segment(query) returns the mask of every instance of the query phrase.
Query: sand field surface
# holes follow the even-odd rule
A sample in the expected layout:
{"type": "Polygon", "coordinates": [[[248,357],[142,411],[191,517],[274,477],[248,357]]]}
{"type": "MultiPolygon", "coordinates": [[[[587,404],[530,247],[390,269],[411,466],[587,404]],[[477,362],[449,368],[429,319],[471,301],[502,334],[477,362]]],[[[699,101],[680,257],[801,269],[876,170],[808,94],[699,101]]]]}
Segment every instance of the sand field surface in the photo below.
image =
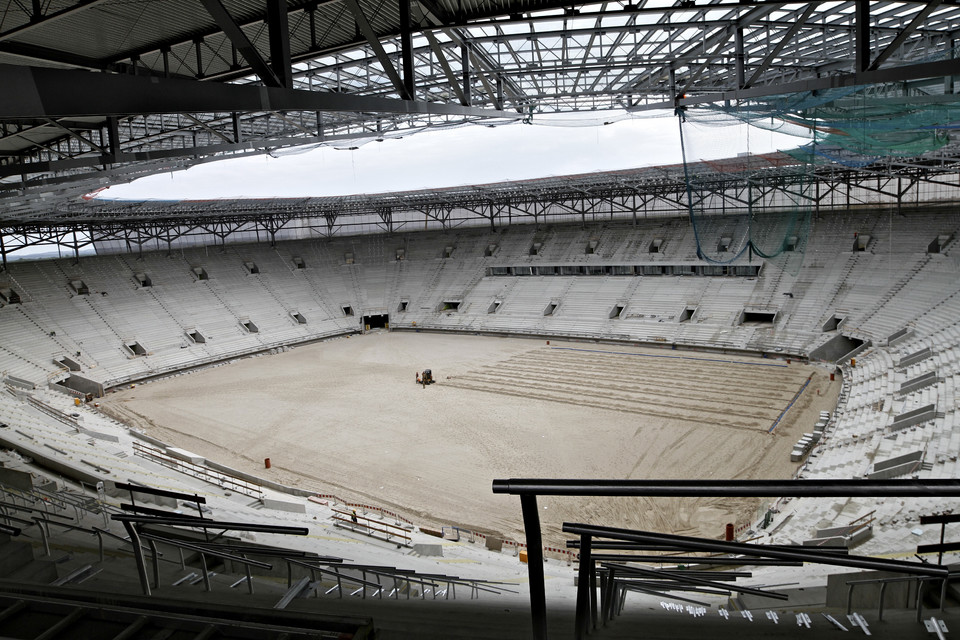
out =
{"type": "MultiPolygon", "coordinates": [[[[789,453],[803,432],[811,432],[819,411],[834,409],[839,388],[823,367],[779,360],[626,346],[490,337],[381,331],[298,347],[279,354],[252,358],[111,393],[103,404],[106,412],[164,441],[222,463],[282,483],[394,509],[425,526],[455,525],[523,541],[519,498],[491,493],[494,478],[788,478],[797,470],[789,453]],[[415,384],[415,374],[430,367],[439,382],[425,388],[415,384]],[[809,378],[810,382],[771,434],[770,428],[809,378]],[[264,458],[271,458],[272,469],[264,469],[264,458]]],[[[545,544],[561,544],[560,524],[569,521],[718,537],[726,522],[745,523],[761,504],[757,500],[608,498],[540,498],[545,544]]]]}

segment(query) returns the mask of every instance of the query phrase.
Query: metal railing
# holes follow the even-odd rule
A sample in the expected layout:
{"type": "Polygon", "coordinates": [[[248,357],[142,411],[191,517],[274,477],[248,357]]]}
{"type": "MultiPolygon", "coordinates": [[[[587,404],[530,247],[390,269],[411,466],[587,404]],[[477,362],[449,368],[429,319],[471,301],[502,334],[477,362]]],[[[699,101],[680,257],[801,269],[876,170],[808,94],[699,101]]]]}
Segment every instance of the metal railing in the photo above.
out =
{"type": "Polygon", "coordinates": [[[211,468],[172,456],[161,449],[148,446],[134,439],[133,444],[134,455],[149,460],[167,468],[204,481],[214,485],[258,499],[263,499],[264,495],[261,485],[211,468]]]}
{"type": "MultiPolygon", "coordinates": [[[[643,497],[750,497],[769,498],[792,497],[933,497],[960,497],[960,480],[632,480],[591,479],[496,479],[492,485],[493,493],[519,495],[527,541],[532,626],[534,640],[544,640],[548,637],[540,517],[536,496],[643,497]]],[[[759,545],[749,545],[642,532],[626,532],[634,535],[633,540],[646,543],[670,544],[682,550],[737,552],[747,555],[876,569],[882,569],[944,578],[949,574],[946,568],[888,560],[853,557],[843,558],[810,550],[765,550],[759,545]]],[[[590,556],[581,549],[580,560],[581,571],[577,599],[577,638],[581,637],[587,632],[586,613],[592,597],[596,597],[586,570],[590,556]]]]}

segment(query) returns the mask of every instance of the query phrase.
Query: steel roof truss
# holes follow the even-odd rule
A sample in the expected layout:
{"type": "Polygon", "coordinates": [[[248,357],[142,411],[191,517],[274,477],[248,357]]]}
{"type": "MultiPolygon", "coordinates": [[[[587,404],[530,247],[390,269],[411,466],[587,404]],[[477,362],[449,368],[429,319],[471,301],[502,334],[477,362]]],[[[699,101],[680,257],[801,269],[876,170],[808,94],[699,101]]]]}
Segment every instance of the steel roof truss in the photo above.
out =
{"type": "Polygon", "coordinates": [[[466,97],[459,83],[436,38],[432,32],[428,31],[424,33],[433,52],[447,80],[447,86],[452,89],[461,105],[467,106],[466,97]]]}
{"type": "Polygon", "coordinates": [[[910,35],[914,33],[918,27],[922,25],[928,16],[941,5],[941,0],[929,0],[916,14],[909,24],[900,31],[897,35],[887,46],[869,65],[868,70],[876,70],[894,53],[900,48],[910,35]]]}
{"type": "Polygon", "coordinates": [[[816,3],[810,3],[789,29],[787,32],[769,52],[755,72],[745,84],[743,88],[748,88],[758,81],[768,69],[772,63],[780,54],[786,45],[793,40],[796,35],[805,24],[816,7],[816,3]]]}
{"type": "Polygon", "coordinates": [[[406,87],[396,68],[384,49],[377,34],[371,26],[357,0],[342,0],[345,6],[353,16],[358,29],[374,52],[382,67],[392,83],[394,88],[403,100],[412,100],[413,96],[408,94],[406,87]]]}
{"type": "Polygon", "coordinates": [[[263,58],[242,29],[230,15],[226,8],[220,0],[201,0],[203,5],[243,57],[251,68],[267,86],[279,87],[284,85],[271,67],[263,58]]]}
{"type": "Polygon", "coordinates": [[[58,11],[44,15],[31,14],[29,22],[0,33],[0,42],[23,35],[29,31],[48,26],[52,23],[63,18],[70,17],[79,12],[94,7],[107,1],[108,0],[81,0],[70,6],[66,7],[58,11]]]}

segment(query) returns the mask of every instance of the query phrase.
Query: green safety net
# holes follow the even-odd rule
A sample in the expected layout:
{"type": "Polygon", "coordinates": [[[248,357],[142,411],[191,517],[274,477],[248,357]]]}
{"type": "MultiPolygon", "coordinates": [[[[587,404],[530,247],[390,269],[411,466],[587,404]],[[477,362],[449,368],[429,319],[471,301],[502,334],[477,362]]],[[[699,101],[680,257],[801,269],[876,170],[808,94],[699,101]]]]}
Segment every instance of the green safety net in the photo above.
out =
{"type": "Polygon", "coordinates": [[[711,135],[710,127],[720,124],[717,118],[696,122],[685,117],[689,113],[681,113],[680,130],[686,185],[686,198],[699,259],[718,265],[728,265],[745,257],[751,262],[760,259],[776,264],[782,269],[795,274],[799,271],[808,240],[814,203],[813,198],[812,159],[778,154],[749,155],[718,161],[703,161],[698,158],[723,155],[722,150],[714,148],[724,142],[711,135]],[[783,182],[775,189],[769,189],[762,177],[778,167],[785,169],[783,182]]]}
{"type": "Polygon", "coordinates": [[[960,126],[960,95],[949,93],[929,93],[900,85],[853,87],[772,96],[739,102],[692,107],[678,111],[687,183],[687,202],[701,260],[724,265],[744,256],[766,259],[795,274],[802,262],[815,203],[813,196],[815,171],[828,164],[861,169],[889,157],[914,158],[935,153],[954,139],[960,126]],[[711,148],[715,127],[726,127],[737,125],[802,137],[807,143],[776,155],[750,162],[710,163],[699,160],[705,157],[723,157],[722,149],[711,148]],[[783,165],[783,158],[792,158],[792,165],[780,172],[778,189],[765,189],[759,173],[770,170],[771,163],[783,165]],[[738,211],[730,216],[717,207],[722,190],[734,182],[746,185],[727,206],[738,211]]]}

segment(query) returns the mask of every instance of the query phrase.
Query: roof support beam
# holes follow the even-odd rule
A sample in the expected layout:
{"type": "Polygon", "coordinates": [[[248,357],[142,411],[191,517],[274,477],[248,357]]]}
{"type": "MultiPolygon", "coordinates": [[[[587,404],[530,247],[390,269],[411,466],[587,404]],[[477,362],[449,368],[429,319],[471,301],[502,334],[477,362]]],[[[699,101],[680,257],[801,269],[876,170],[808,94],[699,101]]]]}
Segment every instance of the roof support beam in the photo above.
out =
{"type": "MultiPolygon", "coordinates": [[[[683,95],[689,90],[707,67],[718,57],[722,54],[721,50],[725,46],[734,30],[728,28],[724,28],[711,37],[703,46],[704,50],[712,46],[713,48],[704,61],[691,75],[681,91],[683,95]]],[[[738,30],[742,35],[742,30],[738,30]]]]}
{"type": "Polygon", "coordinates": [[[442,115],[483,118],[520,117],[493,110],[445,103],[405,100],[331,92],[327,93],[250,85],[234,85],[152,77],[91,73],[79,71],[7,65],[0,65],[0,86],[22,86],[21,92],[0,92],[0,118],[20,118],[167,113],[258,112],[281,111],[318,111],[442,115]]]}
{"type": "Polygon", "coordinates": [[[798,19],[793,24],[784,36],[767,55],[761,64],[750,78],[745,84],[743,88],[748,88],[760,79],[783,49],[794,37],[797,33],[805,24],[807,20],[816,8],[816,4],[810,3],[798,19]]]}
{"type": "Polygon", "coordinates": [[[470,51],[471,47],[469,42],[461,42],[462,81],[463,93],[465,97],[465,102],[468,107],[472,104],[471,80],[470,61],[470,51]]]}
{"type": "Polygon", "coordinates": [[[738,89],[744,88],[745,80],[745,62],[744,35],[742,27],[737,27],[735,33],[735,63],[736,85],[738,89]]]}
{"type": "MultiPolygon", "coordinates": [[[[496,77],[497,86],[495,87],[487,77],[488,73],[493,76],[493,70],[487,73],[478,72],[476,75],[480,80],[484,88],[495,108],[499,110],[503,108],[502,91],[503,87],[502,76],[498,75],[496,77]]],[[[483,59],[478,55],[477,50],[471,43],[466,43],[471,45],[469,47],[470,56],[469,56],[474,68],[479,68],[483,66],[483,59]]]]}
{"type": "Polygon", "coordinates": [[[424,35],[442,70],[446,78],[449,85],[456,95],[461,105],[468,106],[466,98],[458,81],[435,35],[430,31],[424,31],[424,35]]]}
{"type": "Polygon", "coordinates": [[[119,131],[119,122],[117,116],[109,116],[106,121],[107,139],[109,152],[103,156],[104,165],[118,161],[121,154],[120,143],[121,143],[119,131]]]}
{"type": "Polygon", "coordinates": [[[343,0],[344,4],[353,16],[360,32],[370,45],[384,70],[403,100],[412,100],[412,95],[408,94],[404,83],[380,42],[376,33],[369,23],[361,8],[356,0],[343,0]]]}
{"type": "Polygon", "coordinates": [[[216,137],[229,144],[234,143],[234,140],[219,131],[214,129],[198,118],[188,113],[184,113],[184,117],[216,137]]]}
{"type": "MultiPolygon", "coordinates": [[[[518,103],[527,102],[526,97],[518,84],[508,77],[501,73],[500,66],[486,53],[482,47],[472,46],[471,57],[476,73],[481,79],[497,109],[502,109],[503,101],[498,92],[493,90],[482,69],[486,69],[489,74],[496,77],[497,84],[503,87],[510,96],[518,103]]],[[[416,0],[422,16],[422,22],[435,25],[456,44],[462,45],[466,42],[472,42],[474,38],[460,29],[446,27],[449,21],[443,19],[443,14],[432,0],[416,0]]],[[[424,28],[423,33],[429,33],[428,29],[424,28]]]]}
{"type": "Polygon", "coordinates": [[[100,153],[106,152],[103,148],[74,130],[53,119],[46,119],[50,124],[66,133],[80,142],[89,146],[100,153]]]}
{"type": "MultiPolygon", "coordinates": [[[[705,94],[678,99],[679,106],[689,106],[701,104],[748,99],[781,94],[874,84],[934,78],[940,79],[945,76],[960,75],[960,58],[929,62],[842,75],[814,78],[779,84],[705,94]]],[[[641,111],[659,109],[672,109],[676,106],[671,100],[632,107],[627,111],[641,111]]]]}
{"type": "Polygon", "coordinates": [[[259,52],[240,27],[228,12],[221,0],[201,0],[203,5],[253,70],[267,86],[276,87],[284,86],[274,70],[262,57],[259,52]]]}
{"type": "Polygon", "coordinates": [[[102,70],[109,66],[95,59],[57,50],[18,42],[0,42],[0,53],[3,53],[32,61],[50,62],[90,70],[102,70]]]}
{"type": "Polygon", "coordinates": [[[875,70],[895,52],[897,51],[910,35],[914,33],[917,28],[923,24],[925,20],[940,4],[941,0],[931,0],[917,13],[911,21],[875,59],[870,64],[868,70],[875,70]]]}
{"type": "Polygon", "coordinates": [[[287,0],[267,0],[267,25],[270,43],[271,65],[274,73],[280,82],[280,86],[288,88],[292,86],[292,74],[290,40],[287,10],[287,0]]]}
{"type": "Polygon", "coordinates": [[[39,19],[35,19],[28,23],[8,30],[0,33],[0,42],[7,40],[14,37],[21,36],[28,32],[40,27],[44,27],[57,20],[74,15],[76,13],[94,7],[107,1],[108,0],[82,0],[71,6],[57,11],[39,19]]]}
{"type": "Polygon", "coordinates": [[[870,53],[871,49],[870,42],[870,4],[869,0],[855,0],[855,34],[854,38],[855,56],[855,71],[859,73],[868,70],[870,65],[870,53]]]}
{"type": "Polygon", "coordinates": [[[412,33],[411,28],[411,8],[410,4],[411,0],[399,0],[400,24],[400,37],[403,78],[403,83],[408,95],[412,97],[415,95],[415,71],[413,55],[412,33]]]}

